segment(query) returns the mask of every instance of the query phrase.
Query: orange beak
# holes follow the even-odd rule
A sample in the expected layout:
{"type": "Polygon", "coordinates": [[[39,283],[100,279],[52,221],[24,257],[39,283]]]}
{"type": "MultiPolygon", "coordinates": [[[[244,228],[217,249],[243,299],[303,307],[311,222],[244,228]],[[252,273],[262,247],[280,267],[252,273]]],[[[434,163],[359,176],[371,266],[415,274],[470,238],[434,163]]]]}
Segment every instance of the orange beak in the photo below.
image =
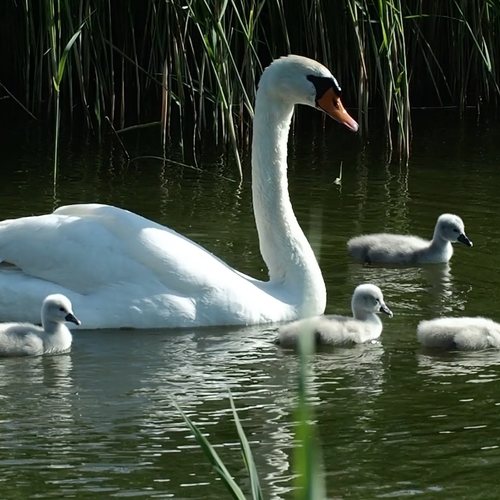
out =
{"type": "Polygon", "coordinates": [[[327,113],[331,117],[338,122],[344,125],[353,132],[357,132],[359,125],[347,112],[343,106],[340,99],[332,88],[329,88],[317,102],[318,107],[327,113]]]}

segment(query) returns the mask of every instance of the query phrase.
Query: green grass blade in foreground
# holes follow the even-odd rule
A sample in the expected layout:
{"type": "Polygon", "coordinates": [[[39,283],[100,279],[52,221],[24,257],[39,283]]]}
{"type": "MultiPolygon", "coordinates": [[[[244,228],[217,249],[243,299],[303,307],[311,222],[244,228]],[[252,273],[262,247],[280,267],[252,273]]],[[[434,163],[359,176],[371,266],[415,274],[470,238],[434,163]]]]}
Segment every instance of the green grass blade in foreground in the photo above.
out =
{"type": "Polygon", "coordinates": [[[246,500],[246,499],[242,491],[236,483],[211,444],[203,435],[196,425],[180,408],[175,402],[172,402],[181,415],[193,434],[195,438],[212,465],[215,469],[219,477],[225,485],[232,497],[237,500],[246,500]]]}
{"type": "Polygon", "coordinates": [[[251,449],[244,431],[241,425],[234,403],[231,393],[229,395],[232,409],[240,443],[242,450],[243,459],[247,470],[249,474],[250,481],[252,492],[252,496],[254,500],[263,500],[263,496],[257,471],[251,449]]]}
{"type": "Polygon", "coordinates": [[[300,358],[300,366],[298,394],[298,405],[296,417],[297,426],[296,431],[296,440],[295,453],[296,487],[295,498],[299,500],[321,500],[326,498],[326,491],[321,456],[321,451],[318,445],[312,411],[308,401],[307,371],[309,366],[308,359],[314,351],[314,335],[304,335],[300,336],[299,342],[300,358]]]}
{"type": "MultiPolygon", "coordinates": [[[[326,498],[326,493],[320,448],[317,440],[313,418],[313,413],[308,402],[307,372],[308,368],[308,358],[314,351],[314,335],[301,335],[300,340],[300,369],[298,394],[299,398],[296,416],[297,425],[296,430],[295,462],[296,478],[295,497],[300,500],[322,500],[326,498]]],[[[213,447],[190,418],[173,402],[174,406],[180,413],[207,457],[233,498],[239,500],[244,500],[245,496],[230,474],[213,447]]],[[[263,500],[263,495],[251,449],[238,416],[231,394],[229,394],[231,405],[241,447],[244,463],[249,475],[253,500],[263,500]]]]}

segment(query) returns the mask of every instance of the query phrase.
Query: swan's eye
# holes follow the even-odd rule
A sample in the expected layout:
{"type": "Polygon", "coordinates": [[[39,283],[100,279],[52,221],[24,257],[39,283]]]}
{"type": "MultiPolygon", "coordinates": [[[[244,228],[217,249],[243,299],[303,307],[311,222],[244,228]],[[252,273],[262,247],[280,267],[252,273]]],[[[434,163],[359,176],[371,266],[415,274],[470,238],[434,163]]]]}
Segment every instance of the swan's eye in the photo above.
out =
{"type": "Polygon", "coordinates": [[[61,308],[60,306],[59,311],[64,312],[66,312],[64,308],[62,306],[61,308]]]}
{"type": "Polygon", "coordinates": [[[456,228],[455,229],[454,227],[453,232],[459,233],[457,232],[461,232],[456,228]]]}

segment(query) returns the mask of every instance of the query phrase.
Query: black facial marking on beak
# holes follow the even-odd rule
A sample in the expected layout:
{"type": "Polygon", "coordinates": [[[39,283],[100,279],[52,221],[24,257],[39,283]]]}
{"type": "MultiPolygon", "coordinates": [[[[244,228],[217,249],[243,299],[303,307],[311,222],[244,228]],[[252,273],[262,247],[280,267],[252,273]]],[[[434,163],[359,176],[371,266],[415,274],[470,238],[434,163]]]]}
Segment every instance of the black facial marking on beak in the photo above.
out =
{"type": "Polygon", "coordinates": [[[472,247],[473,245],[472,241],[463,233],[462,232],[456,240],[464,244],[469,247],[472,247]]]}
{"type": "Polygon", "coordinates": [[[340,97],[341,89],[337,82],[333,76],[329,78],[325,77],[318,77],[310,75],[307,78],[314,84],[316,92],[315,100],[316,108],[323,111],[336,121],[345,126],[350,130],[354,132],[358,131],[359,127],[358,123],[349,115],[343,106],[340,97]]]}
{"type": "Polygon", "coordinates": [[[335,78],[320,77],[313,75],[308,75],[306,78],[314,84],[316,91],[316,101],[320,100],[328,89],[333,89],[337,96],[337,97],[341,97],[341,89],[338,83],[335,78]]]}
{"type": "Polygon", "coordinates": [[[80,320],[77,319],[72,313],[68,313],[65,318],[65,321],[75,323],[73,324],[79,325],[81,324],[80,320]]]}
{"type": "Polygon", "coordinates": [[[392,318],[393,314],[391,310],[384,304],[383,303],[380,307],[380,312],[382,312],[386,314],[391,318],[392,318]]]}

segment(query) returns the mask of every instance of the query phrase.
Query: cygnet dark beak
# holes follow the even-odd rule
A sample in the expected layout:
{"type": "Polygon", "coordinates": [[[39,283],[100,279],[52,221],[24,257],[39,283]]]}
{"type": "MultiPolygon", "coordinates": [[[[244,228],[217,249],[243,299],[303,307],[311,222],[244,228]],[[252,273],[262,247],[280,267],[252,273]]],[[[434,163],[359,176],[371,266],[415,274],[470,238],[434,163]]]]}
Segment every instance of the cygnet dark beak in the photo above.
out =
{"type": "Polygon", "coordinates": [[[386,314],[391,318],[393,317],[393,314],[391,310],[384,304],[383,303],[380,307],[380,312],[382,312],[386,314]]]}
{"type": "Polygon", "coordinates": [[[456,240],[464,244],[469,247],[472,247],[473,245],[472,241],[464,234],[466,233],[461,233],[456,240]]]}
{"type": "Polygon", "coordinates": [[[74,323],[77,325],[81,325],[80,319],[79,321],[72,313],[68,313],[65,317],[65,321],[74,323]]]}

